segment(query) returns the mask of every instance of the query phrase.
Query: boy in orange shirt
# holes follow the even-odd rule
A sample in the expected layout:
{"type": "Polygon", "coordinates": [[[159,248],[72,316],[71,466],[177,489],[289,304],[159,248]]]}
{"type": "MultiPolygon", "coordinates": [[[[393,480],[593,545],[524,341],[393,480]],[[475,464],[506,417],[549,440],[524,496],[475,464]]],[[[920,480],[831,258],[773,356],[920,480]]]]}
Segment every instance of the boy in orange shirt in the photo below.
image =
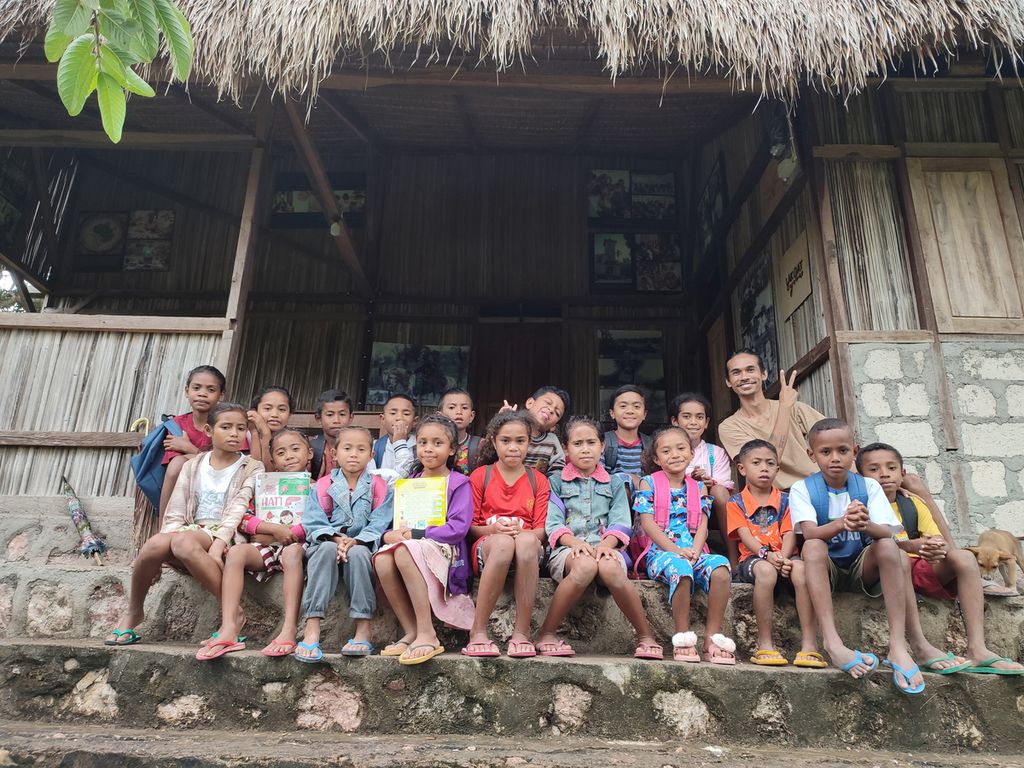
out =
{"type": "Polygon", "coordinates": [[[806,586],[803,563],[795,557],[796,537],[788,511],[788,494],[777,489],[773,484],[779,468],[778,452],[772,444],[756,438],[744,444],[737,455],[736,464],[746,483],[742,492],[731,496],[727,504],[728,533],[730,538],[739,541],[739,564],[736,575],[740,582],[754,584],[753,602],[758,634],[758,648],[750,661],[756,665],[781,666],[789,663],[775,647],[772,630],[772,620],[775,591],[781,580],[789,580],[795,589],[797,610],[802,632],[801,649],[793,663],[799,667],[822,668],[828,666],[817,648],[816,628],[813,609],[806,586]]]}

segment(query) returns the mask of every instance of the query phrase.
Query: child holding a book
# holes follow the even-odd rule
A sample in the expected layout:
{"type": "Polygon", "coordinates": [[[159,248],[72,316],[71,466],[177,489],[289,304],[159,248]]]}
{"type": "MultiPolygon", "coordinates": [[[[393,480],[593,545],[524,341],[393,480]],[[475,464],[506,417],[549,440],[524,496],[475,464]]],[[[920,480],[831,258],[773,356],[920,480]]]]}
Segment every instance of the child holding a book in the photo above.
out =
{"type": "Polygon", "coordinates": [[[247,415],[249,420],[251,451],[252,456],[268,465],[272,464],[271,458],[270,441],[273,434],[286,426],[295,407],[293,398],[288,390],[281,386],[268,386],[254,397],[247,415]]]}
{"type": "MultiPolygon", "coordinates": [[[[221,593],[222,622],[213,639],[238,637],[244,626],[245,618],[240,606],[244,585],[244,575],[247,571],[259,582],[267,581],[280,571],[284,573],[284,618],[280,633],[261,652],[267,657],[280,657],[289,655],[295,651],[299,605],[303,592],[305,535],[300,518],[270,522],[262,516],[260,496],[257,492],[255,512],[244,515],[238,529],[248,540],[229,549],[224,564],[221,593]]],[[[305,471],[311,456],[310,444],[302,433],[287,427],[273,434],[270,445],[274,472],[293,473],[304,480],[305,495],[309,490],[309,475],[305,471]]],[[[206,661],[240,648],[225,643],[202,648],[195,658],[206,661]]],[[[266,474],[257,476],[257,488],[266,474]]]]}
{"type": "Polygon", "coordinates": [[[337,466],[329,475],[320,479],[309,496],[302,523],[308,544],[306,552],[307,583],[303,595],[304,635],[293,656],[304,663],[317,663],[324,657],[319,641],[322,620],[342,577],[348,591],[349,617],[355,620],[355,633],[344,645],[341,651],[345,656],[366,656],[373,652],[370,636],[370,621],[377,609],[371,558],[392,521],[393,492],[384,479],[367,471],[372,451],[372,437],[366,428],[348,426],[339,431],[335,454],[337,466]]]}
{"type": "Polygon", "coordinates": [[[489,635],[488,624],[509,572],[514,567],[516,603],[514,629],[507,647],[508,656],[514,658],[536,656],[536,649],[531,640],[531,617],[538,584],[550,487],[545,473],[525,465],[535,423],[529,411],[500,411],[491,421],[481,448],[480,465],[470,477],[474,500],[474,517],[470,532],[471,542],[470,561],[474,571],[480,575],[475,613],[468,644],[462,651],[463,655],[478,657],[496,657],[501,653],[489,635]]]}
{"type": "Polygon", "coordinates": [[[545,531],[552,549],[548,564],[549,574],[558,584],[546,617],[538,633],[536,647],[542,656],[573,656],[576,651],[557,635],[557,630],[568,612],[578,601],[583,592],[595,579],[607,589],[636,631],[637,643],[634,657],[642,659],[663,659],[663,650],[654,637],[638,593],[627,577],[627,558],[625,551],[632,533],[631,514],[623,476],[610,474],[600,463],[604,436],[598,422],[585,417],[573,417],[566,426],[566,446],[567,464],[560,474],[552,478],[545,531]]]}
{"type": "Polygon", "coordinates": [[[397,656],[400,664],[416,666],[444,652],[433,625],[433,615],[449,626],[467,630],[473,625],[474,605],[469,595],[470,569],[465,541],[473,518],[473,497],[468,477],[453,470],[458,443],[458,428],[455,421],[439,413],[422,418],[415,431],[417,457],[409,478],[396,482],[396,521],[394,529],[383,534],[384,546],[374,555],[373,564],[383,592],[400,622],[404,635],[381,651],[381,656],[397,656]],[[404,512],[404,500],[420,493],[418,501],[430,503],[435,492],[443,494],[443,520],[412,527],[398,516],[404,512]]]}

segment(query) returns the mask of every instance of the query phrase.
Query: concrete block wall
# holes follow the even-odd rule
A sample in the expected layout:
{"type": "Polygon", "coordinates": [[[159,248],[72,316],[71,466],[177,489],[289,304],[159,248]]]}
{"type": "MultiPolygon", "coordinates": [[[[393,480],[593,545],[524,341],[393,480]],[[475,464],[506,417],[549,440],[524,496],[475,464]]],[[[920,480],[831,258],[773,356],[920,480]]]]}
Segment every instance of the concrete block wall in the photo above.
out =
{"type": "Polygon", "coordinates": [[[947,377],[957,446],[946,445],[939,385],[939,371],[933,346],[928,343],[894,344],[854,344],[850,346],[851,373],[854,378],[858,438],[861,445],[878,440],[893,444],[904,454],[907,468],[923,475],[961,544],[974,541],[979,531],[996,526],[1024,536],[1024,346],[1014,341],[942,342],[941,347],[947,377]]]}

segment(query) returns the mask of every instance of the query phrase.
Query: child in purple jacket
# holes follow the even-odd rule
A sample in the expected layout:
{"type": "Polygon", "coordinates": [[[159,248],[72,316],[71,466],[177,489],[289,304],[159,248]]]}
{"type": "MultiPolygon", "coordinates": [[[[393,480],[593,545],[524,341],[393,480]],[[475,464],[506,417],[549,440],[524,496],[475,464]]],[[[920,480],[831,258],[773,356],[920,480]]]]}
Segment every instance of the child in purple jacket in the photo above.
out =
{"type": "Polygon", "coordinates": [[[415,432],[416,458],[409,477],[442,477],[447,479],[447,509],[445,525],[418,529],[400,528],[386,533],[383,540],[385,546],[374,555],[374,566],[382,589],[403,629],[403,636],[382,650],[381,656],[397,656],[400,664],[413,665],[425,662],[444,651],[433,626],[433,614],[447,625],[468,630],[473,624],[474,606],[469,594],[470,568],[467,555],[466,539],[473,517],[473,498],[468,477],[452,470],[458,443],[458,430],[454,421],[438,413],[422,418],[415,432]]]}

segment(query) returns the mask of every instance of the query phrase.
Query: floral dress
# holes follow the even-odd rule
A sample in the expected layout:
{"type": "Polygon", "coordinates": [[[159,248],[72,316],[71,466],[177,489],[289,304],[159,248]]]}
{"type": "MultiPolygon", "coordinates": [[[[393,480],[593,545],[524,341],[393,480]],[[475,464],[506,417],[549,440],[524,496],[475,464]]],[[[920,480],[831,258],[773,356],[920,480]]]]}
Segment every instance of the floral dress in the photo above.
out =
{"type": "MultiPolygon", "coordinates": [[[[696,562],[692,563],[677,553],[664,551],[653,541],[645,558],[648,578],[660,581],[669,585],[668,601],[671,605],[676,587],[682,579],[691,579],[691,591],[698,587],[706,593],[709,589],[712,570],[722,567],[729,569],[728,558],[717,554],[701,553],[696,562]]],[[[693,547],[693,537],[687,526],[686,489],[682,488],[671,488],[671,497],[667,535],[681,548],[693,547]]],[[[637,490],[633,504],[633,510],[636,515],[648,514],[654,516],[653,490],[637,490]]],[[[709,517],[712,509],[711,499],[703,497],[701,505],[703,514],[709,517]]],[[[644,480],[648,486],[654,486],[651,478],[647,476],[644,480]]]]}

